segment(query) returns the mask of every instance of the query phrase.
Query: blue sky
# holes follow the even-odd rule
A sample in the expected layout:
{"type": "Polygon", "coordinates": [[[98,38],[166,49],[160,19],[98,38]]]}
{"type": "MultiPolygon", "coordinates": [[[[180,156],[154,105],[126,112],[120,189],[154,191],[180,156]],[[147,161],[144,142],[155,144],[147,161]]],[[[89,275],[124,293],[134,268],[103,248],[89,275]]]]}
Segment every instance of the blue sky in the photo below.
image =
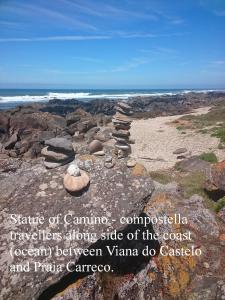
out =
{"type": "Polygon", "coordinates": [[[225,88],[225,0],[104,0],[0,0],[0,88],[136,88],[225,88]]]}

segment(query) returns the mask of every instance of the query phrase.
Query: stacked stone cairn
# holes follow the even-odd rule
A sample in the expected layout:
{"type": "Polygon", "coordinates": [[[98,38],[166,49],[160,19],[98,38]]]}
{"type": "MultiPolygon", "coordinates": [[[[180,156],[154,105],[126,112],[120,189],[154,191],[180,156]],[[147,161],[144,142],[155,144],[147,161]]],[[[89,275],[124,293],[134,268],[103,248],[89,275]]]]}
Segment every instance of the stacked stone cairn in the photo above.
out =
{"type": "Polygon", "coordinates": [[[116,109],[116,113],[113,117],[112,121],[114,125],[114,129],[112,135],[116,142],[115,145],[115,152],[119,159],[120,158],[127,157],[131,152],[131,148],[130,144],[131,142],[129,139],[130,133],[129,131],[132,120],[130,117],[133,113],[130,106],[125,102],[121,101],[122,102],[118,102],[115,108],[116,109]]]}
{"type": "Polygon", "coordinates": [[[44,164],[48,169],[59,167],[63,165],[67,164],[74,160],[75,154],[72,143],[68,140],[65,138],[51,138],[53,139],[46,140],[45,143],[46,147],[42,149],[41,154],[43,155],[45,159],[44,164]]]}

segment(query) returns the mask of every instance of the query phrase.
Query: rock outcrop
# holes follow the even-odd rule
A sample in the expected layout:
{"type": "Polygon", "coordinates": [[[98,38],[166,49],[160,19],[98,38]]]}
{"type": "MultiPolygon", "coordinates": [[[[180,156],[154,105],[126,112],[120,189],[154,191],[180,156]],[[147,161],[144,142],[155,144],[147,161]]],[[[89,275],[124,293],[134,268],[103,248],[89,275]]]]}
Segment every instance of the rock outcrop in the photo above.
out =
{"type": "Polygon", "coordinates": [[[224,191],[225,193],[225,161],[224,161],[212,165],[210,169],[210,174],[205,186],[208,191],[219,190],[224,191]]]}
{"type": "Polygon", "coordinates": [[[218,300],[225,298],[225,284],[223,272],[224,266],[224,240],[219,238],[220,232],[224,232],[223,227],[217,223],[215,216],[213,213],[204,207],[204,199],[196,195],[188,199],[182,199],[178,192],[170,194],[156,190],[153,196],[146,206],[144,211],[149,216],[155,217],[164,216],[174,216],[174,214],[179,214],[188,218],[188,225],[162,224],[153,225],[155,233],[161,234],[168,232],[184,233],[190,230],[192,241],[178,240],[160,240],[161,246],[167,247],[168,250],[187,248],[201,249],[202,253],[201,257],[192,255],[186,256],[164,256],[160,254],[155,257],[151,260],[136,273],[131,272],[125,275],[106,273],[95,273],[77,281],[72,285],[68,286],[63,292],[53,298],[55,300],[82,299],[105,299],[109,300],[118,299],[123,300],[132,299],[136,300],[141,299],[150,300],[195,299],[200,300],[202,299],[209,300],[213,299],[218,300]]]}
{"type": "MultiPolygon", "coordinates": [[[[63,275],[68,275],[65,264],[72,260],[75,264],[79,260],[79,255],[60,257],[54,255],[49,257],[44,256],[30,257],[26,258],[21,255],[11,257],[9,254],[10,246],[19,249],[39,248],[41,244],[45,248],[78,248],[86,249],[95,243],[99,238],[102,232],[112,232],[116,229],[121,231],[126,228],[119,221],[120,217],[141,215],[145,204],[152,194],[154,187],[151,179],[147,177],[136,177],[130,175],[130,171],[123,162],[112,169],[107,169],[101,160],[87,156],[80,159],[88,169],[91,184],[86,192],[75,196],[68,193],[63,187],[63,180],[62,175],[66,170],[66,165],[53,170],[48,170],[40,163],[33,165],[27,163],[20,167],[13,175],[5,173],[0,178],[1,191],[0,200],[1,207],[0,216],[2,221],[0,231],[1,237],[7,242],[10,232],[26,232],[31,235],[43,230],[49,235],[58,232],[63,235],[67,232],[78,232],[83,233],[88,232],[93,235],[94,239],[80,239],[68,240],[64,239],[26,240],[17,240],[12,242],[2,243],[0,253],[2,258],[0,271],[1,279],[0,298],[4,300],[9,299],[25,300],[36,299],[48,288],[59,281],[63,275]],[[68,221],[76,217],[104,217],[110,220],[107,224],[83,224],[75,225],[70,223],[65,226],[63,222],[50,227],[46,222],[35,226],[27,224],[10,224],[10,214],[16,214],[24,216],[44,216],[45,220],[51,217],[61,214],[61,216],[68,215],[68,221]],[[33,263],[35,260],[41,263],[64,264],[63,270],[57,273],[43,272],[39,269],[35,272],[33,263]],[[9,265],[16,264],[26,264],[29,260],[31,272],[14,273],[9,271],[9,265]]],[[[44,295],[42,299],[48,300],[44,295]]],[[[72,282],[74,276],[72,272],[72,282]]]]}

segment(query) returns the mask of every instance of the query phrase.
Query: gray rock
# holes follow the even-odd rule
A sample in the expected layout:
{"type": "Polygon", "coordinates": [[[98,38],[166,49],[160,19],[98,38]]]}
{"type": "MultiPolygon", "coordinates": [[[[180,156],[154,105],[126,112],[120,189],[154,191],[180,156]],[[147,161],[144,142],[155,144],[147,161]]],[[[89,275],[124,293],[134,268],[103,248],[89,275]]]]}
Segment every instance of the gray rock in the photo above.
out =
{"type": "Polygon", "coordinates": [[[44,156],[47,160],[51,160],[57,162],[58,162],[70,159],[70,158],[73,159],[74,157],[74,152],[66,152],[66,153],[54,151],[55,148],[53,148],[49,146],[45,147],[44,147],[41,152],[42,156],[44,156]]]}
{"type": "Polygon", "coordinates": [[[50,146],[55,149],[59,150],[63,152],[71,152],[73,151],[73,147],[72,142],[65,138],[60,138],[56,137],[58,138],[53,138],[49,140],[47,140],[45,141],[45,145],[50,146]]]}
{"type": "Polygon", "coordinates": [[[112,162],[112,156],[111,155],[107,155],[105,158],[105,162],[107,163],[112,162]]]}
{"type": "Polygon", "coordinates": [[[188,152],[187,151],[187,149],[185,148],[180,148],[176,150],[172,153],[175,154],[180,154],[188,152]]]}
{"type": "Polygon", "coordinates": [[[130,146],[129,145],[116,143],[115,146],[116,148],[124,151],[130,151],[130,146]]]}
{"type": "Polygon", "coordinates": [[[114,140],[119,144],[129,144],[129,139],[125,138],[114,137],[114,140]]]}
{"type": "MultiPolygon", "coordinates": [[[[138,178],[130,176],[128,172],[121,168],[108,169],[101,165],[95,164],[90,172],[91,183],[88,190],[80,195],[72,196],[61,187],[62,183],[62,175],[66,168],[62,167],[58,169],[46,171],[41,164],[33,166],[29,165],[17,172],[11,180],[7,178],[0,178],[1,192],[1,208],[0,215],[2,222],[0,233],[2,237],[8,237],[10,231],[17,232],[29,232],[30,235],[39,230],[47,230],[48,234],[59,232],[63,235],[70,231],[79,228],[79,232],[83,233],[87,232],[94,235],[93,239],[86,240],[82,239],[65,241],[64,239],[55,240],[51,239],[46,241],[32,240],[32,248],[38,248],[42,245],[46,248],[54,249],[57,247],[61,249],[78,248],[88,248],[97,240],[104,231],[112,232],[115,230],[122,230],[126,227],[119,222],[120,217],[129,217],[138,216],[143,210],[145,204],[150,197],[154,188],[151,179],[140,177],[138,178]],[[69,214],[68,220],[75,217],[79,218],[88,217],[99,217],[103,216],[109,218],[108,224],[89,224],[86,222],[77,226],[71,223],[65,226],[63,220],[55,226],[49,226],[47,220],[43,225],[39,224],[35,226],[28,224],[10,224],[10,215],[12,212],[24,216],[44,216],[45,220],[59,214],[63,216],[69,214]],[[44,190],[40,189],[43,184],[47,184],[48,188],[44,190]],[[54,188],[51,183],[54,179],[54,188]],[[6,198],[5,191],[8,191],[6,198]],[[111,219],[116,220],[111,223],[111,219]]],[[[17,276],[12,272],[9,271],[9,265],[23,263],[28,260],[21,256],[9,256],[9,243],[2,243],[0,251],[1,257],[5,259],[2,262],[0,272],[1,278],[4,278],[4,285],[0,292],[0,299],[9,299],[26,300],[37,299],[44,290],[59,280],[69,272],[66,269],[66,264],[71,260],[76,263],[79,259],[78,255],[60,257],[54,256],[47,256],[29,257],[31,271],[21,273],[17,276]],[[42,264],[50,263],[54,265],[59,264],[63,264],[61,272],[42,272],[39,268],[35,273],[33,266],[34,261],[38,261],[42,264]]],[[[15,248],[23,249],[31,247],[31,240],[25,240],[21,241],[17,240],[13,242],[15,248]]]]}
{"type": "Polygon", "coordinates": [[[43,143],[47,140],[54,138],[55,136],[54,132],[50,131],[41,131],[38,135],[38,141],[41,143],[43,143]]]}
{"type": "Polygon", "coordinates": [[[104,156],[105,154],[106,153],[102,150],[100,151],[94,152],[93,155],[100,156],[104,156]]]}
{"type": "Polygon", "coordinates": [[[192,157],[187,159],[186,159],[180,162],[178,162],[180,163],[176,166],[180,169],[184,171],[191,172],[200,171],[206,174],[206,175],[209,174],[210,170],[210,163],[202,160],[200,158],[196,157],[192,157]]]}
{"type": "Polygon", "coordinates": [[[113,136],[115,137],[119,137],[128,138],[130,136],[130,132],[127,130],[114,130],[112,133],[113,136]]]}
{"type": "Polygon", "coordinates": [[[136,160],[132,159],[129,159],[127,162],[127,167],[131,168],[135,166],[137,164],[136,160]]]}
{"type": "Polygon", "coordinates": [[[13,148],[18,140],[18,136],[17,132],[15,132],[4,145],[4,148],[8,150],[13,148]]]}
{"type": "Polygon", "coordinates": [[[74,159],[74,158],[72,155],[71,157],[67,157],[66,159],[58,161],[54,160],[46,159],[44,162],[44,166],[48,169],[58,168],[59,167],[67,164],[73,161],[74,159]]]}
{"type": "Polygon", "coordinates": [[[95,153],[93,152],[101,151],[103,148],[103,146],[101,142],[97,140],[93,140],[88,146],[88,151],[89,149],[90,153],[95,153]]]}

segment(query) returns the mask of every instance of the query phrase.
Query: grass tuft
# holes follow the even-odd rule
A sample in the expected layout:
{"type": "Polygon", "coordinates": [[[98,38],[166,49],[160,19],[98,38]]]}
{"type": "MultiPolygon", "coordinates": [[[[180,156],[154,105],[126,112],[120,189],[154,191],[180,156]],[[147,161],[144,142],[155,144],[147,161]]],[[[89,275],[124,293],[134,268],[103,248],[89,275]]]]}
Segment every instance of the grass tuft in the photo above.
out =
{"type": "Polygon", "coordinates": [[[215,154],[211,152],[209,153],[203,153],[198,157],[201,159],[210,163],[217,163],[218,161],[218,160],[215,154]]]}

